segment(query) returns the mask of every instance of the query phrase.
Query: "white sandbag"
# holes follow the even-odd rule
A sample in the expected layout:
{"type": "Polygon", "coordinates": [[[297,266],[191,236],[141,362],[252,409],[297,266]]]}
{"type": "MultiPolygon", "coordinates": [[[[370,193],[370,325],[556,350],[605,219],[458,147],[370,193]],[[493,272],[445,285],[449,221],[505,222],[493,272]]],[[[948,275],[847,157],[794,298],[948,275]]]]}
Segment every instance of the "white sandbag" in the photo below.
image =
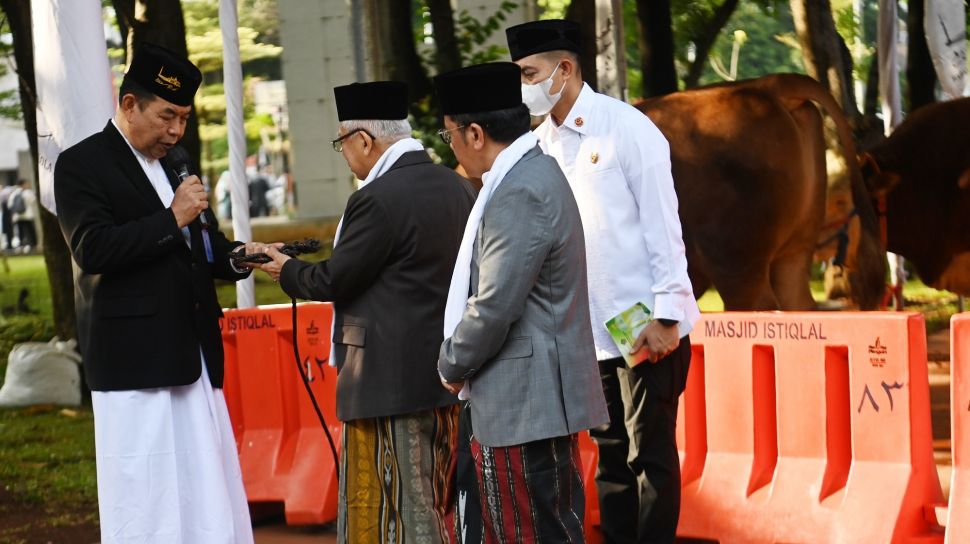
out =
{"type": "Polygon", "coordinates": [[[5,379],[0,392],[0,407],[20,407],[40,404],[79,405],[81,400],[79,364],[82,359],[75,348],[77,343],[73,340],[62,342],[55,337],[49,343],[29,342],[15,345],[9,355],[5,379]]]}

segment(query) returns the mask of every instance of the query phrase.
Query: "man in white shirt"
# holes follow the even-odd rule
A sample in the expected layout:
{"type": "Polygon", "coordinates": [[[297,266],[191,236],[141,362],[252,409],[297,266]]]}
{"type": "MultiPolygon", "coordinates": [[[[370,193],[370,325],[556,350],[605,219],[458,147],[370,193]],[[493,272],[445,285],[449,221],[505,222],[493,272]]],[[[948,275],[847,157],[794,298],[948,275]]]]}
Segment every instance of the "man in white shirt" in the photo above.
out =
{"type": "Polygon", "coordinates": [[[667,141],[649,119],[628,104],[595,92],[583,82],[579,64],[580,25],[564,20],[545,20],[514,26],[506,30],[511,57],[520,66],[524,101],[534,116],[549,115],[535,131],[543,150],[559,162],[579,203],[586,241],[590,307],[595,347],[612,423],[590,431],[600,450],[597,480],[603,531],[609,542],[673,542],[679,514],[680,492],[679,462],[675,437],[678,398],[685,384],[690,358],[689,332],[699,316],[688,275],[667,141]],[[653,318],[633,345],[632,353],[645,349],[650,361],[628,368],[603,323],[638,302],[650,308],[653,318]]]}

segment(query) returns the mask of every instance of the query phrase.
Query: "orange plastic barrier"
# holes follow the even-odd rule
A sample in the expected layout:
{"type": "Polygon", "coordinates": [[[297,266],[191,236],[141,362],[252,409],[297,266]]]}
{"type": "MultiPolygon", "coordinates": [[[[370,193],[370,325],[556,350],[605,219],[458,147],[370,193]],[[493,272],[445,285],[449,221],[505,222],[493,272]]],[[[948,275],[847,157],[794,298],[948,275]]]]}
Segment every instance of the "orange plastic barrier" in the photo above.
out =
{"type": "Polygon", "coordinates": [[[933,458],[923,316],[915,313],[861,313],[730,313],[705,315],[692,332],[693,358],[687,389],[681,403],[678,432],[682,464],[682,507],[678,535],[733,543],[814,542],[877,543],[922,541],[941,542],[942,531],[925,520],[924,507],[943,500],[933,458]]]}
{"type": "MultiPolygon", "coordinates": [[[[226,357],[225,395],[238,447],[244,482],[249,502],[284,502],[287,524],[318,524],[334,521],[337,511],[337,477],[336,466],[327,439],[305,390],[294,359],[292,335],[291,306],[281,305],[241,310],[227,310],[221,324],[226,357]]],[[[336,370],[328,366],[332,312],[330,304],[306,303],[298,305],[298,343],[304,369],[310,377],[313,390],[339,451],[340,426],[335,409],[336,370]]]]}
{"type": "Polygon", "coordinates": [[[600,522],[600,514],[595,476],[598,460],[598,449],[587,431],[579,433],[579,444],[581,463],[581,475],[584,481],[586,508],[584,519],[585,535],[587,544],[600,544],[603,540],[602,535],[598,529],[600,522]]]}
{"type": "Polygon", "coordinates": [[[964,313],[951,318],[951,424],[952,472],[946,532],[946,540],[947,544],[970,542],[970,313],[964,313]]]}

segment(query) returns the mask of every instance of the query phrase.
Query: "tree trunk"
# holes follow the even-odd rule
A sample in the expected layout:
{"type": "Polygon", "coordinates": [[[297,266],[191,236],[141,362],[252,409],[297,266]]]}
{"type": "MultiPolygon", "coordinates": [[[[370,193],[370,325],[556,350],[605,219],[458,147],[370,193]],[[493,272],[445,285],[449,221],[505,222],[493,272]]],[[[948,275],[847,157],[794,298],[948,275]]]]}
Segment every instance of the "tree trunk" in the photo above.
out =
{"type": "Polygon", "coordinates": [[[594,90],[598,89],[597,65],[596,60],[597,54],[596,31],[596,5],[595,0],[572,0],[567,9],[565,19],[577,22],[581,26],[582,48],[580,55],[580,61],[583,80],[591,86],[594,90]]]}
{"type": "Polygon", "coordinates": [[[859,123],[859,113],[853,90],[852,61],[847,47],[835,28],[831,6],[829,0],[791,0],[792,15],[802,50],[808,74],[826,86],[841,106],[850,123],[856,127],[859,123]]]}
{"type": "Polygon", "coordinates": [[[434,37],[436,52],[436,67],[439,74],[461,68],[462,62],[455,35],[455,28],[451,0],[427,0],[434,37]]]}
{"type": "MultiPolygon", "coordinates": [[[[53,317],[55,334],[63,339],[77,338],[74,298],[72,261],[56,217],[43,207],[39,206],[43,243],[44,258],[51,290],[53,317]]],[[[37,166],[38,162],[36,110],[36,87],[34,71],[30,0],[0,0],[0,7],[7,16],[13,39],[14,54],[19,78],[19,91],[23,117],[33,163],[34,179],[39,179],[37,166]]],[[[38,183],[37,191],[39,200],[40,188],[38,183]]]]}
{"type": "Polygon", "coordinates": [[[920,107],[935,102],[935,95],[936,75],[928,48],[924,28],[925,0],[909,0],[907,18],[908,46],[906,76],[908,87],[909,114],[920,107]]]}
{"type": "Polygon", "coordinates": [[[674,61],[673,33],[670,6],[670,0],[637,0],[637,14],[640,32],[639,45],[641,60],[643,88],[642,93],[644,98],[669,94],[678,90],[678,81],[674,61]]]}
{"type": "MultiPolygon", "coordinates": [[[[111,0],[116,13],[120,30],[126,45],[126,64],[130,61],[137,46],[143,42],[147,42],[165,47],[187,58],[188,54],[185,36],[186,32],[180,0],[111,0]]],[[[189,153],[196,165],[201,165],[201,146],[198,127],[198,117],[192,114],[189,118],[181,143],[189,153]]]]}
{"type": "Polygon", "coordinates": [[[739,0],[724,0],[718,7],[711,18],[704,25],[698,36],[690,36],[695,48],[695,56],[689,67],[685,82],[685,88],[692,88],[697,86],[702,75],[711,50],[722,30],[738,6],[739,0]]]}
{"type": "MultiPolygon", "coordinates": [[[[431,81],[426,72],[416,51],[412,22],[413,6],[411,0],[386,1],[380,0],[373,3],[373,20],[378,30],[380,67],[376,79],[388,79],[407,82],[408,86],[411,113],[417,118],[422,118],[430,114],[427,110],[429,102],[422,99],[430,96],[433,91],[431,81]]],[[[429,101],[433,109],[434,101],[429,101]]]]}
{"type": "Polygon", "coordinates": [[[881,108],[879,100],[879,63],[877,58],[873,58],[868,71],[866,83],[863,110],[863,114],[866,118],[875,117],[879,114],[881,108]]]}

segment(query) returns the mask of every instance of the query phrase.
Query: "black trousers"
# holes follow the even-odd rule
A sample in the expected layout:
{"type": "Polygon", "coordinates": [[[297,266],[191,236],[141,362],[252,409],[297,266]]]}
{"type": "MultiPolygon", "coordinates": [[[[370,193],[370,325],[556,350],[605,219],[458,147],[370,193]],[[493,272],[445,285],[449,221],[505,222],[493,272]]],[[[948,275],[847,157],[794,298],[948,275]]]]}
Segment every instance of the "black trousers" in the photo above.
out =
{"type": "Polygon", "coordinates": [[[13,224],[16,228],[19,240],[19,243],[21,247],[25,246],[36,247],[37,243],[37,238],[34,223],[32,219],[18,220],[13,224]]]}
{"type": "Polygon", "coordinates": [[[684,337],[676,350],[656,363],[645,362],[631,369],[619,358],[600,361],[599,366],[610,419],[609,425],[591,429],[590,434],[599,448],[599,461],[596,474],[602,529],[606,542],[612,544],[647,543],[674,543],[680,508],[680,470],[676,439],[676,426],[678,399],[685,386],[691,355],[689,337],[684,337]]]}
{"type": "Polygon", "coordinates": [[[6,240],[5,247],[1,248],[0,249],[13,249],[12,240],[14,234],[13,223],[10,212],[5,204],[1,204],[0,207],[0,229],[6,240]]]}

